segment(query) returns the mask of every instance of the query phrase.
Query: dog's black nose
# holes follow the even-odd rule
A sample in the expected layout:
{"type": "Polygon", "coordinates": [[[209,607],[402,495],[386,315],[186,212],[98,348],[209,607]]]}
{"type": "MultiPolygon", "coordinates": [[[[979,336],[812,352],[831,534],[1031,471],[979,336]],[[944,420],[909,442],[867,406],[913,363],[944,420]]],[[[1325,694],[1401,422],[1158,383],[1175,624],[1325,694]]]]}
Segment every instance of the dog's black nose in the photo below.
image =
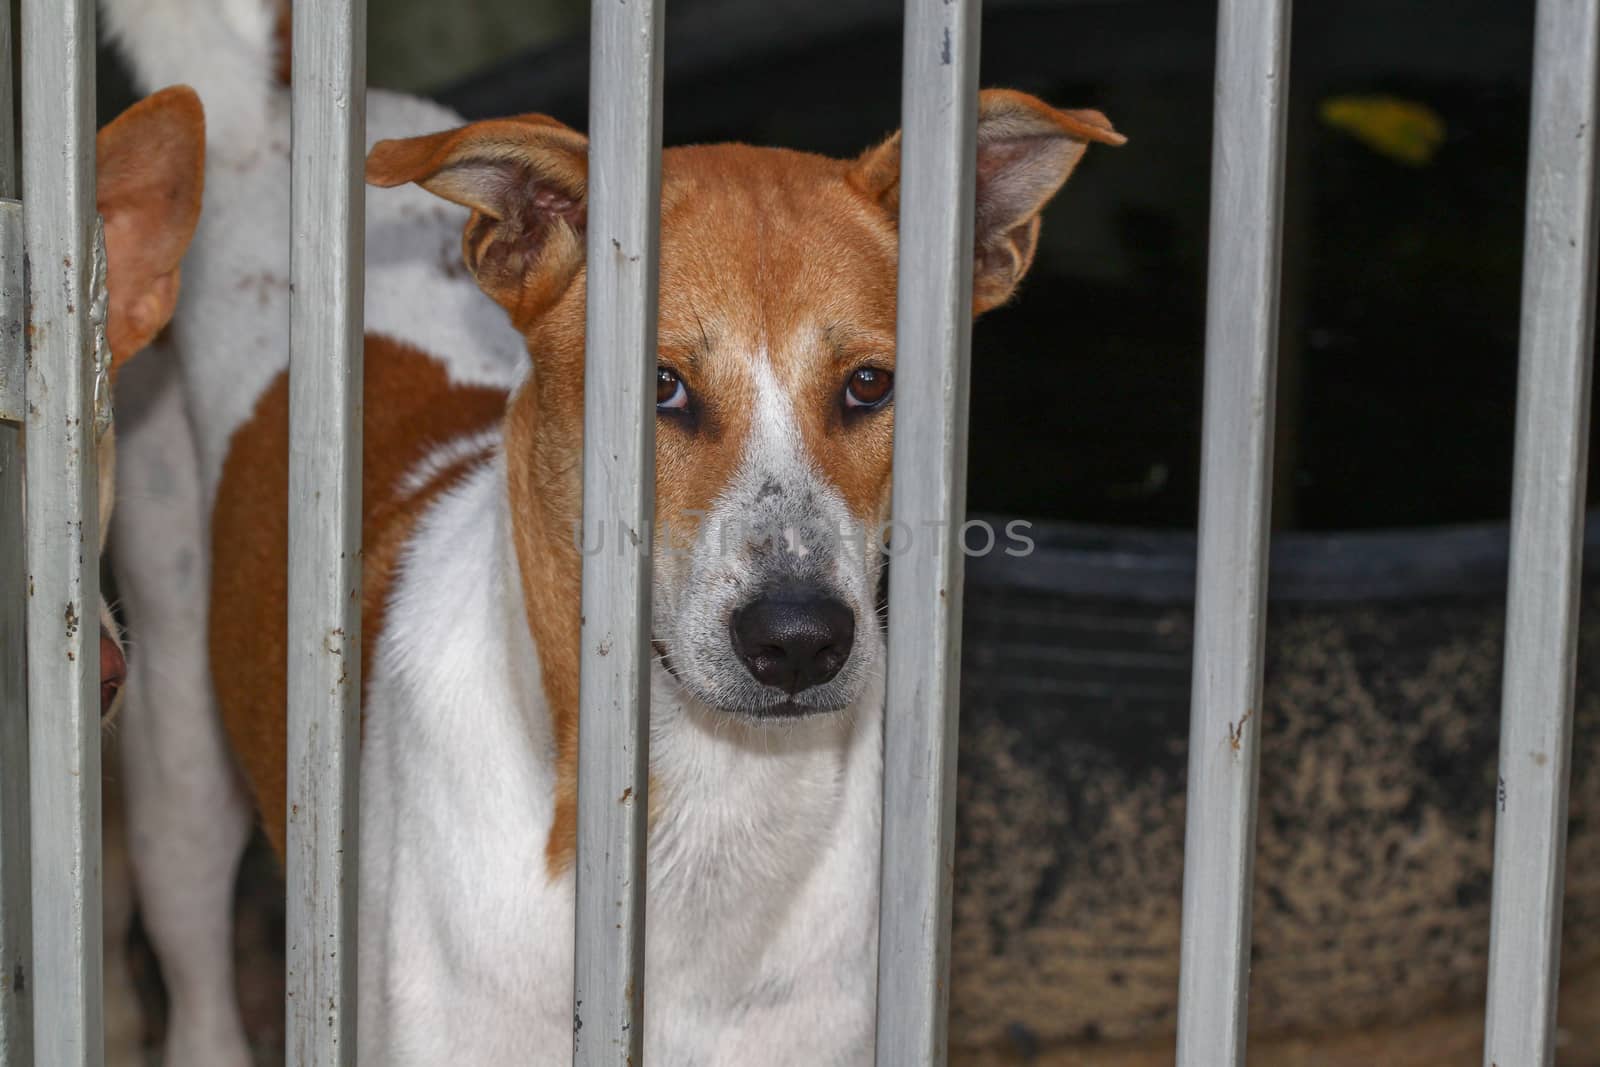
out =
{"type": "Polygon", "coordinates": [[[788,585],[767,592],[735,611],[730,625],[734,649],[755,679],[793,694],[831,680],[846,663],[853,643],[855,622],[852,610],[842,602],[811,585],[788,585]]]}

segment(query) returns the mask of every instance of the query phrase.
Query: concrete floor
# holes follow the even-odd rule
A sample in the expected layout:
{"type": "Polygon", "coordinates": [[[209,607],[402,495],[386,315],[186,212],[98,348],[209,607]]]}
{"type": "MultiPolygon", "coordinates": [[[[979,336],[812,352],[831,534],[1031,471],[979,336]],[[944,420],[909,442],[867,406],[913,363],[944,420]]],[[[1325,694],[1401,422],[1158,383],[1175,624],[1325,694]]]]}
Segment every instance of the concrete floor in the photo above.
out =
{"type": "MultiPolygon", "coordinates": [[[[1446,1012],[1410,1025],[1380,1027],[1346,1034],[1252,1039],[1250,1048],[1251,1067],[1467,1067],[1481,1063],[1482,1011],[1475,1008],[1446,1012]]],[[[258,838],[247,855],[241,872],[236,940],[241,1008],[261,1067],[283,1063],[283,888],[273,858],[258,838]]],[[[1103,1044],[1038,1048],[1025,1056],[1013,1050],[955,1048],[950,1056],[953,1067],[1171,1067],[1173,1046],[1169,1039],[1133,1045],[1103,1044]]],[[[1563,984],[1557,1067],[1600,1067],[1600,968],[1569,976],[1563,984]]],[[[146,946],[136,938],[130,960],[144,1005],[148,1047],[159,1048],[165,1007],[158,973],[146,946]]]]}

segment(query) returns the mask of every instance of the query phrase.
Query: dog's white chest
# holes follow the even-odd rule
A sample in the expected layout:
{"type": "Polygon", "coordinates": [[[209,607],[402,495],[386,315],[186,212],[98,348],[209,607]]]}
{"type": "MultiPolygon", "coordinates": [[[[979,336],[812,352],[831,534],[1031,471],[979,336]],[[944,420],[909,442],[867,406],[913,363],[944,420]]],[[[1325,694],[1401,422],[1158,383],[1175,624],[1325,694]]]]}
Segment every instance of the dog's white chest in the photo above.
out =
{"type": "MultiPolygon", "coordinates": [[[[505,532],[493,519],[505,472],[498,461],[487,466],[429,512],[396,585],[369,692],[362,763],[361,964],[362,1062],[386,1064],[566,1062],[576,1019],[570,1009],[573,950],[573,881],[570,871],[552,880],[544,862],[555,788],[553,745],[534,650],[524,624],[505,532]]],[[[880,693],[865,708],[776,731],[752,731],[718,723],[679,701],[666,675],[656,681],[651,763],[657,785],[648,912],[647,1051],[651,1064],[691,1066],[870,1063],[876,963],[880,693]]]]}

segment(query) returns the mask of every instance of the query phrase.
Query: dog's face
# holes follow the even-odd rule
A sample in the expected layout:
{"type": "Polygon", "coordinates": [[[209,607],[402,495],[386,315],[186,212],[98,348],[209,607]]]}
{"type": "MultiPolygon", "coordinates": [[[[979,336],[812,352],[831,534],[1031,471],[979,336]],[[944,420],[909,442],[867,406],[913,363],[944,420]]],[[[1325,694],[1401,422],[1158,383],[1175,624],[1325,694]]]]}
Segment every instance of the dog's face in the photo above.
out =
{"type": "MultiPolygon", "coordinates": [[[[121,367],[152,340],[171,318],[178,294],[180,264],[198,221],[203,183],[204,119],[198,96],[185,86],[160,91],[130,108],[97,133],[97,208],[103,219],[107,270],[106,336],[111,357],[107,382],[95,383],[106,418],[97,428],[99,547],[104,548],[115,497],[115,434],[110,418],[110,390],[121,367]]],[[[102,718],[111,716],[127,671],[121,635],[103,596],[99,605],[102,718]]]]}
{"type": "MultiPolygon", "coordinates": [[[[657,533],[654,545],[654,637],[666,665],[697,698],[715,707],[751,715],[789,716],[846,707],[857,698],[879,652],[875,597],[880,560],[876,531],[887,512],[892,451],[896,240],[894,218],[851,185],[843,165],[820,157],[735,146],[671,150],[664,160],[657,402],[657,533]]],[[[618,532],[589,524],[590,551],[618,532]]]]}
{"type": "MultiPolygon", "coordinates": [[[[891,487],[899,165],[898,134],[852,162],[739,144],[668,149],[662,164],[653,611],[656,651],[684,687],[708,706],[753,718],[789,717],[847,707],[859,697],[882,652],[876,597],[891,487]]],[[[578,524],[582,441],[587,143],[580,133],[532,115],[377,146],[368,161],[368,180],[384,186],[413,181],[474,211],[464,237],[466,262],[484,290],[506,308],[527,340],[535,371],[511,410],[530,430],[507,434],[507,449],[529,451],[544,525],[571,540],[578,524]]],[[[1033,259],[1042,209],[1064,183],[1091,140],[1114,144],[1123,140],[1099,113],[1058,111],[1025,94],[991,90],[980,101],[973,314],[1008,300],[1033,259]]],[[[581,533],[585,551],[615,551],[627,533],[611,518],[589,516],[581,533]]]]}

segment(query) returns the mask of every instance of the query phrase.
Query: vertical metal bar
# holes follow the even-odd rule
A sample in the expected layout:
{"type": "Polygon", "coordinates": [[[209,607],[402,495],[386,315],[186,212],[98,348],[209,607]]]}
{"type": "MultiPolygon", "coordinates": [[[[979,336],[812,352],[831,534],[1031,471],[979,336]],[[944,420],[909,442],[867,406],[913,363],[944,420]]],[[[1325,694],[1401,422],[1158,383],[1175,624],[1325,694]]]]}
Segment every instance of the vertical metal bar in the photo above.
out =
{"type": "MultiPolygon", "coordinates": [[[[0,433],[0,1067],[31,1067],[33,1060],[31,979],[30,834],[25,630],[26,590],[22,484],[21,423],[24,417],[23,229],[20,210],[13,203],[0,239],[0,368],[0,396],[12,401],[0,403],[0,433]]],[[[11,4],[0,7],[0,197],[15,198],[17,191],[14,128],[11,4]]]]}
{"type": "Polygon", "coordinates": [[[95,299],[96,238],[94,94],[95,27],[92,0],[23,0],[23,186],[29,198],[25,219],[27,275],[26,464],[27,627],[34,972],[31,978],[37,1063],[58,1067],[100,1064],[103,1060],[101,950],[98,517],[95,398],[105,372],[96,340],[105,306],[95,299]]]}
{"type": "Polygon", "coordinates": [[[941,1065],[945,1064],[963,566],[960,532],[965,517],[968,392],[972,302],[980,1],[906,0],[902,103],[903,114],[897,350],[919,357],[902,361],[896,383],[893,506],[896,529],[910,532],[896,552],[890,576],[876,1063],[941,1065]]]}
{"type": "MultiPolygon", "coordinates": [[[[0,358],[18,380],[16,420],[0,414],[0,1067],[29,1067],[32,1063],[30,816],[25,637],[26,601],[21,431],[24,355],[24,238],[21,206],[16,200],[0,200],[0,346],[11,346],[0,358]]],[[[0,161],[0,188],[13,194],[16,185],[12,159],[0,161]]],[[[9,100],[0,100],[0,137],[9,140],[9,100]]],[[[9,45],[0,39],[0,56],[10,56],[9,45]]]]}
{"type": "Polygon", "coordinates": [[[1485,1065],[1527,1067],[1552,1064],[1561,933],[1571,734],[1587,458],[1595,285],[1597,58],[1600,54],[1600,0],[1543,0],[1538,4],[1526,236],[1509,593],[1499,768],[1485,1065]]]}
{"type": "Polygon", "coordinates": [[[1269,524],[1290,4],[1287,0],[1220,0],[1212,175],[1199,552],[1189,757],[1177,1063],[1182,1067],[1220,1067],[1245,1063],[1253,862],[1262,701],[1262,659],[1269,524]]]}
{"type": "Polygon", "coordinates": [[[292,102],[289,559],[288,596],[287,1056],[296,1067],[330,1067],[356,1062],[356,922],[360,666],[361,428],[362,408],[366,0],[297,2],[292,26],[292,102]]]}
{"type": "Polygon", "coordinates": [[[650,642],[650,538],[654,523],[655,388],[661,140],[662,5],[656,0],[593,4],[588,203],[584,496],[584,526],[606,540],[605,550],[586,554],[583,565],[573,1063],[582,1067],[620,1067],[642,1063],[644,976],[650,642]]]}

